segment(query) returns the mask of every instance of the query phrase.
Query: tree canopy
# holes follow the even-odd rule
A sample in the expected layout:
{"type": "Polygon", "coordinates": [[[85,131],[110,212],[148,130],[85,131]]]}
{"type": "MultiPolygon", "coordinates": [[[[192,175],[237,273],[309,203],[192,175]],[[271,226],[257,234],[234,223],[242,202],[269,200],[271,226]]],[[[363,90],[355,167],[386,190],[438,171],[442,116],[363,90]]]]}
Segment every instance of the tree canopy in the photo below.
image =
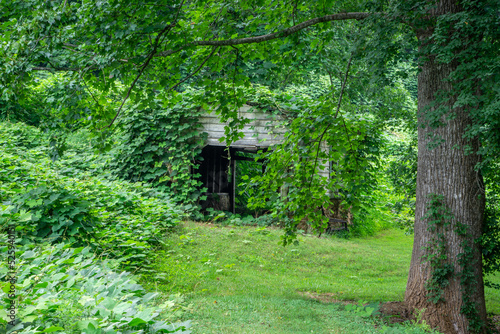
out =
{"type": "MultiPolygon", "coordinates": [[[[484,332],[485,313],[482,286],[482,251],[477,240],[486,240],[482,231],[494,234],[495,214],[490,205],[498,191],[498,153],[500,149],[500,87],[499,36],[500,6],[497,1],[456,0],[424,1],[296,1],[276,2],[263,0],[243,1],[141,1],[105,0],[13,1],[1,0],[0,5],[0,111],[14,116],[27,109],[48,108],[58,117],[43,120],[48,128],[57,129],[87,126],[104,141],[125,111],[174,107],[183,100],[182,92],[189,88],[199,91],[191,103],[208,110],[216,109],[233,126],[225,128],[228,142],[238,139],[237,109],[248,101],[248,92],[260,85],[279,91],[282,97],[269,100],[279,112],[296,116],[284,146],[269,156],[269,172],[260,181],[272,191],[288,182],[294,190],[281,205],[283,212],[299,213],[289,227],[291,232],[302,217],[314,217],[318,226],[323,225],[316,208],[329,200],[327,192],[316,191],[322,181],[310,175],[318,167],[314,159],[340,161],[327,189],[353,195],[348,203],[354,206],[373,183],[380,130],[394,125],[405,126],[419,136],[415,246],[406,299],[410,307],[429,308],[424,316],[431,324],[451,333],[484,332]],[[52,87],[53,92],[41,107],[33,91],[42,72],[63,73],[52,87]],[[419,65],[418,91],[409,79],[419,65]],[[418,96],[418,125],[411,98],[418,96]],[[308,96],[300,102],[293,99],[292,93],[308,96]],[[327,153],[319,147],[325,141],[332,149],[327,153]],[[475,263],[473,271],[465,270],[467,261],[475,263]],[[295,176],[292,180],[283,170],[292,170],[295,176]],[[455,294],[462,302],[453,306],[455,294]],[[428,291],[435,300],[429,302],[428,291]]],[[[486,270],[498,269],[498,258],[485,256],[486,270]]],[[[54,136],[53,147],[64,145],[54,136]]]]}

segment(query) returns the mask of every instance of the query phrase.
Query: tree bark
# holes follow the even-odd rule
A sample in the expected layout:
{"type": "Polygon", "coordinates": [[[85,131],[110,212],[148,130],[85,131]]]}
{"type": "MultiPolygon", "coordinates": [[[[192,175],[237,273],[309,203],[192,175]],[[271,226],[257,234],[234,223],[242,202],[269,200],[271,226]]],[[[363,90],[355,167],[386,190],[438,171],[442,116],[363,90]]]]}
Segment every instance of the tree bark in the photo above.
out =
{"type": "MultiPolygon", "coordinates": [[[[480,144],[477,139],[465,139],[463,135],[470,121],[466,108],[453,108],[454,98],[445,103],[449,111],[440,120],[445,124],[437,128],[429,127],[427,115],[437,109],[429,105],[436,100],[436,93],[440,91],[453,92],[453,83],[445,80],[459,65],[455,63],[439,63],[433,55],[427,55],[418,78],[418,166],[414,244],[405,298],[406,305],[411,310],[424,309],[423,318],[427,323],[445,333],[472,333],[470,316],[466,316],[461,307],[472,304],[477,313],[476,319],[485,323],[486,315],[482,269],[481,248],[474,241],[482,235],[482,227],[485,199],[481,174],[473,169],[480,160],[476,153],[480,144]],[[448,285],[442,288],[442,300],[436,303],[429,301],[427,285],[432,278],[432,266],[424,257],[437,248],[432,245],[438,233],[443,233],[445,259],[441,263],[448,263],[454,269],[448,278],[448,285]],[[451,223],[447,229],[441,228],[433,231],[429,230],[429,220],[426,216],[430,194],[444,195],[443,203],[452,213],[451,223]],[[430,135],[436,135],[442,138],[442,143],[436,148],[432,149],[428,146],[431,142],[430,135]],[[465,253],[470,255],[466,268],[458,263],[465,253]],[[468,227],[467,235],[460,235],[457,230],[461,223],[468,227]],[[473,275],[466,284],[462,283],[465,272],[473,275]],[[471,146],[474,153],[467,155],[463,148],[467,145],[471,146]],[[456,115],[451,120],[445,116],[456,115]],[[464,304],[464,296],[469,301],[464,304]]],[[[441,0],[429,14],[429,20],[443,14],[457,12],[461,10],[453,0],[441,0]]],[[[423,49],[431,43],[432,26],[427,29],[416,30],[423,49]]],[[[483,334],[484,326],[477,331],[483,334]]]]}

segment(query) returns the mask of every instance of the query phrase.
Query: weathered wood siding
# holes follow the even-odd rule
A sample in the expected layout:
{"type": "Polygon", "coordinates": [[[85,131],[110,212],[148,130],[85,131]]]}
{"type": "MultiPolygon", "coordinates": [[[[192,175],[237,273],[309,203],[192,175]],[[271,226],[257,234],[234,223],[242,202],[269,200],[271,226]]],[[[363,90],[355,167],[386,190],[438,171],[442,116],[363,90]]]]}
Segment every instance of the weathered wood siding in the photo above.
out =
{"type": "MultiPolygon", "coordinates": [[[[278,116],[260,111],[248,105],[245,105],[238,110],[238,118],[245,118],[251,121],[240,131],[244,134],[243,138],[232,143],[230,147],[237,148],[256,149],[263,148],[267,148],[280,143],[284,140],[284,134],[289,130],[282,125],[282,121],[278,116]]],[[[226,142],[218,140],[224,136],[224,128],[227,124],[221,123],[219,115],[213,113],[206,114],[199,119],[203,127],[203,132],[206,132],[208,135],[206,144],[213,146],[226,146],[226,142]]],[[[330,170],[328,161],[318,161],[318,174],[328,179],[330,170]]],[[[327,146],[322,144],[321,150],[328,150],[327,146]]]]}
{"type": "MultiPolygon", "coordinates": [[[[318,169],[317,173],[327,179],[329,179],[330,175],[330,161],[326,160],[321,160],[319,161],[318,162],[318,169]]],[[[322,141],[320,149],[324,152],[328,152],[329,148],[324,141],[322,141]]]]}
{"type": "MultiPolygon", "coordinates": [[[[245,105],[238,110],[238,118],[245,118],[250,120],[241,131],[244,135],[244,137],[232,143],[230,147],[239,148],[266,148],[279,143],[283,140],[286,128],[282,126],[278,116],[259,111],[247,105],[245,105]]],[[[200,122],[203,127],[203,131],[208,134],[207,145],[216,146],[226,146],[225,141],[221,142],[218,140],[224,136],[224,128],[227,124],[221,123],[219,115],[212,113],[207,114],[200,118],[200,122]]]]}

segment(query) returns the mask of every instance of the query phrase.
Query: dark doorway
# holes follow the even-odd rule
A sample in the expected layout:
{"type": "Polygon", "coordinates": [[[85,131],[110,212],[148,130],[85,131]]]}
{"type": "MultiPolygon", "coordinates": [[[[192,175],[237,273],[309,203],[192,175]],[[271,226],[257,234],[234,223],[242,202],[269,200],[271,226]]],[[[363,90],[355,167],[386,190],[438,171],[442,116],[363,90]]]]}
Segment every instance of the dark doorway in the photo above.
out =
{"type": "MultiPolygon", "coordinates": [[[[207,146],[203,148],[201,155],[202,160],[199,166],[198,171],[202,185],[206,190],[207,199],[201,203],[203,209],[210,207],[220,210],[227,211],[234,211],[234,184],[232,177],[234,174],[234,160],[229,160],[227,148],[222,146],[207,146]]],[[[230,153],[233,154],[233,149],[230,153]]]]}

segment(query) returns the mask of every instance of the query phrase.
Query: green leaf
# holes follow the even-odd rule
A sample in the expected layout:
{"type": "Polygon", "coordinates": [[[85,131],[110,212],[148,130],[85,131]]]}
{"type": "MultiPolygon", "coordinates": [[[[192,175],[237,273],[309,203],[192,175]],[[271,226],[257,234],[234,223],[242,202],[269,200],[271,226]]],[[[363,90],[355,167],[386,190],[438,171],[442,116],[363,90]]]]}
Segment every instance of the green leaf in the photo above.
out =
{"type": "Polygon", "coordinates": [[[37,284],[33,287],[36,288],[46,288],[48,286],[49,282],[42,282],[37,284]]]}
{"type": "Polygon", "coordinates": [[[36,253],[32,251],[27,251],[25,252],[20,256],[25,259],[29,259],[35,257],[36,255],[36,253]]]}
{"type": "Polygon", "coordinates": [[[68,289],[70,288],[75,284],[76,278],[74,275],[73,277],[69,279],[66,285],[67,290],[68,289]]]}
{"type": "Polygon", "coordinates": [[[30,322],[32,322],[38,318],[38,316],[34,315],[31,315],[24,317],[22,320],[23,323],[30,322]]]}
{"type": "Polygon", "coordinates": [[[64,328],[56,326],[52,326],[52,327],[47,328],[42,331],[43,333],[56,332],[54,331],[64,330],[64,328]]]}
{"type": "Polygon", "coordinates": [[[80,330],[84,330],[91,329],[93,330],[98,328],[98,322],[92,319],[90,320],[81,320],[77,322],[77,328],[80,330]]]}
{"type": "Polygon", "coordinates": [[[127,324],[131,326],[131,327],[136,326],[143,324],[147,324],[147,322],[139,318],[135,318],[127,324]]]}
{"type": "Polygon", "coordinates": [[[9,283],[4,283],[2,287],[2,292],[3,290],[5,294],[8,294],[10,289],[11,284],[9,283]]]}
{"type": "Polygon", "coordinates": [[[317,46],[315,45],[318,45],[320,41],[319,39],[314,39],[311,44],[310,48],[313,49],[317,46]]]}
{"type": "Polygon", "coordinates": [[[32,214],[29,212],[23,212],[22,210],[17,219],[18,222],[26,222],[32,220],[32,214]]]}

